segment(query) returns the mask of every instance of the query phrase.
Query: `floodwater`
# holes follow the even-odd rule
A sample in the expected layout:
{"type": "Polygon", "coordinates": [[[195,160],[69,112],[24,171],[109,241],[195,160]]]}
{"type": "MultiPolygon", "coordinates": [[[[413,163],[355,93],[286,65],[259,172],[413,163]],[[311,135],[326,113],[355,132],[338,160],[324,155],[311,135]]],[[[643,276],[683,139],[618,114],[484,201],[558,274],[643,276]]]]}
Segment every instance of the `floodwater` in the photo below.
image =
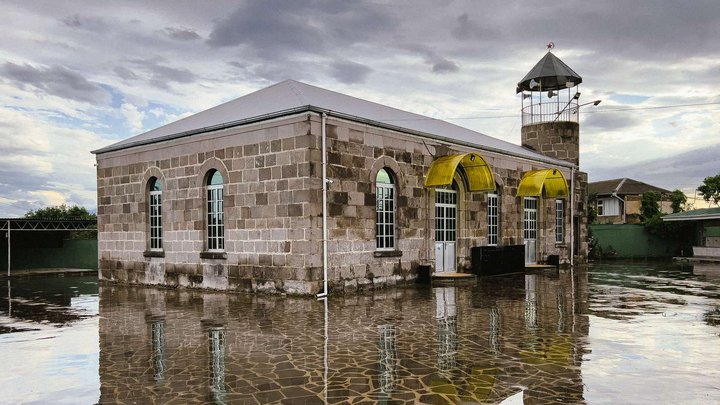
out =
{"type": "Polygon", "coordinates": [[[300,298],[224,294],[98,284],[94,278],[79,277],[14,280],[0,289],[0,359],[4,360],[0,380],[0,403],[142,404],[147,403],[287,404],[358,403],[650,404],[665,403],[718,403],[720,392],[720,267],[679,267],[666,264],[615,263],[594,265],[586,269],[558,270],[480,279],[476,285],[452,287],[413,287],[383,290],[358,296],[330,297],[328,301],[300,298]]]}

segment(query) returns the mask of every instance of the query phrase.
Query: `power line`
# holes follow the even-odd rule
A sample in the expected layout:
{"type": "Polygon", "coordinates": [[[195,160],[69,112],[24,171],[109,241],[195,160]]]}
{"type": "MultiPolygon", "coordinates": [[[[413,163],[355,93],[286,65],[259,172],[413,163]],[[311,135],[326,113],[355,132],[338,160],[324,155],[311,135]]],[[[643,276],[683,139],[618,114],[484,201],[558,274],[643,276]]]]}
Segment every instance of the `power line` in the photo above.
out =
{"type": "MultiPolygon", "coordinates": [[[[654,110],[680,108],[691,107],[716,105],[720,105],[720,102],[708,102],[706,103],[699,103],[677,104],[661,106],[633,107],[584,110],[583,114],[605,113],[614,112],[639,111],[644,110],[654,110]]],[[[419,121],[442,120],[471,120],[488,119],[511,118],[518,118],[517,113],[512,115],[481,116],[459,117],[436,118],[430,117],[399,119],[379,119],[379,121],[393,121],[397,122],[404,121],[419,121]]]]}
{"type": "Polygon", "coordinates": [[[708,102],[706,103],[699,103],[679,104],[663,106],[634,107],[630,107],[613,109],[600,109],[584,111],[583,114],[593,113],[616,112],[630,111],[643,110],[648,110],[665,109],[678,108],[700,106],[716,105],[720,105],[720,102],[708,102]]]}

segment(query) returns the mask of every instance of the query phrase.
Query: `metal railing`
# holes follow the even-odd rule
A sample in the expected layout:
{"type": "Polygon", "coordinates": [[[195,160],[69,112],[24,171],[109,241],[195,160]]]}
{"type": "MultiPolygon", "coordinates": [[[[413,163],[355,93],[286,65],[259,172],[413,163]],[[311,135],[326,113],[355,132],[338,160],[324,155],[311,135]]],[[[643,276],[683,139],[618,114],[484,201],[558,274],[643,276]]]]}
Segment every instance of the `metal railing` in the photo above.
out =
{"type": "Polygon", "coordinates": [[[578,104],[578,99],[572,99],[568,102],[557,102],[553,101],[527,105],[522,108],[522,126],[530,125],[534,124],[552,122],[572,122],[579,123],[578,104]]]}

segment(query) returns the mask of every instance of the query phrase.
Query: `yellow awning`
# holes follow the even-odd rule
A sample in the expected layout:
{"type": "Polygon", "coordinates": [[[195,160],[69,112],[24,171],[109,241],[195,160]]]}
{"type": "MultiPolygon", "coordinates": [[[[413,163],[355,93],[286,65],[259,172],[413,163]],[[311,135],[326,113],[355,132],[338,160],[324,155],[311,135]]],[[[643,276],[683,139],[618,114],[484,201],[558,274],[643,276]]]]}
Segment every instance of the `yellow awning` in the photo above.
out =
{"type": "Polygon", "coordinates": [[[517,196],[528,197],[533,197],[531,196],[550,198],[565,197],[569,197],[569,192],[566,179],[561,171],[556,169],[546,169],[544,170],[535,170],[529,171],[524,174],[517,191],[517,196]]]}
{"type": "Polygon", "coordinates": [[[462,166],[467,177],[469,191],[488,191],[495,190],[495,181],[493,171],[481,156],[475,153],[469,153],[465,154],[459,154],[440,157],[433,161],[429,169],[424,183],[425,187],[448,187],[452,185],[453,178],[458,165],[462,166]]]}

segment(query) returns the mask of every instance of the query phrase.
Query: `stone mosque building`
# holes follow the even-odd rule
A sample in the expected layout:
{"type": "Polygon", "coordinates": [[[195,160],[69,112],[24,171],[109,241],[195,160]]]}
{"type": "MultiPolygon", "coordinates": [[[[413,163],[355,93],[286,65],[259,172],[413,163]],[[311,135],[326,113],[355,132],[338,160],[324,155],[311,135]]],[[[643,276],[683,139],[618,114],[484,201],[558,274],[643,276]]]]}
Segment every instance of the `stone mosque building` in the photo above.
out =
{"type": "Polygon", "coordinates": [[[285,81],[96,151],[100,278],[117,282],[241,291],[310,294],[388,286],[415,280],[420,267],[431,266],[434,273],[470,272],[472,247],[524,245],[525,263],[541,263],[556,255],[562,264],[585,260],[587,248],[586,199],[587,175],[579,170],[579,87],[581,77],[549,51],[517,85],[522,101],[522,146],[510,143],[449,123],[290,80],[285,81]]]}

